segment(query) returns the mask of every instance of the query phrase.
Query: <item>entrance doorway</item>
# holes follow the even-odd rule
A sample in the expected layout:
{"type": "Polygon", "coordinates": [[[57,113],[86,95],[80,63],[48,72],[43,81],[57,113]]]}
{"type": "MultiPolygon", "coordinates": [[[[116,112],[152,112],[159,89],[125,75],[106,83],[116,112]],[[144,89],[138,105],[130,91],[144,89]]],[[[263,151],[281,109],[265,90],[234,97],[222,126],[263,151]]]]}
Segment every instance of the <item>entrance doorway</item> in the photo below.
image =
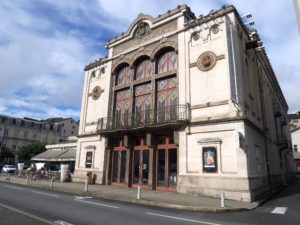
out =
{"type": "Polygon", "coordinates": [[[164,135],[166,136],[162,136],[158,137],[158,142],[156,158],[156,183],[157,189],[165,190],[176,191],[177,181],[177,147],[174,143],[174,138],[173,140],[172,135],[164,135]]]}
{"type": "Polygon", "coordinates": [[[111,180],[113,185],[123,185],[125,184],[126,164],[126,156],[127,150],[123,145],[123,141],[119,139],[114,142],[117,143],[113,148],[112,151],[112,176],[111,180]]]}
{"type": "Polygon", "coordinates": [[[132,158],[133,156],[132,163],[133,161],[132,170],[132,182],[133,186],[139,186],[137,185],[143,186],[147,186],[149,181],[149,150],[147,145],[145,145],[145,138],[137,137],[135,143],[135,145],[133,149],[133,153],[132,158]]]}

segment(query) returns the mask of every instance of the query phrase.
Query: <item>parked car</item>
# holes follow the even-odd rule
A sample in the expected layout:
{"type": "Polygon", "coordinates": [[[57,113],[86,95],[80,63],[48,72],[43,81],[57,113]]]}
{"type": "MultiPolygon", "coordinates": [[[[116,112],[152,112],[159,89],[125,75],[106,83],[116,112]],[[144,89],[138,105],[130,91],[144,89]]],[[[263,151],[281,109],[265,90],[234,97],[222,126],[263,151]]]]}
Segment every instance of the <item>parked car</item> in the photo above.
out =
{"type": "Polygon", "coordinates": [[[15,167],[12,165],[4,165],[2,169],[2,172],[9,173],[13,173],[17,170],[16,167],[15,167]]]}

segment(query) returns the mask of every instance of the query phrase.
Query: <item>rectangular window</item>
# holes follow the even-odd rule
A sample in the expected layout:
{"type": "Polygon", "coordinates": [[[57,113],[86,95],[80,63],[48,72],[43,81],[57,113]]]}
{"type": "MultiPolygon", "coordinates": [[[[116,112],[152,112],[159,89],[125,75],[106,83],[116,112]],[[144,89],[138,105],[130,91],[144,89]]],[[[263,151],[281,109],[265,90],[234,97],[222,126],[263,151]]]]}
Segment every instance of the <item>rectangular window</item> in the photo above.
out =
{"type": "Polygon", "coordinates": [[[9,131],[8,129],[5,129],[4,135],[8,135],[9,131]]]}
{"type": "Polygon", "coordinates": [[[203,156],[202,154],[203,160],[203,172],[208,173],[216,173],[217,171],[217,149],[214,147],[203,147],[203,156]]]}
{"type": "Polygon", "coordinates": [[[16,144],[12,144],[12,150],[15,151],[16,149],[16,144]]]}
{"type": "Polygon", "coordinates": [[[92,161],[93,153],[91,152],[86,152],[86,159],[85,168],[92,168],[92,161]]]}

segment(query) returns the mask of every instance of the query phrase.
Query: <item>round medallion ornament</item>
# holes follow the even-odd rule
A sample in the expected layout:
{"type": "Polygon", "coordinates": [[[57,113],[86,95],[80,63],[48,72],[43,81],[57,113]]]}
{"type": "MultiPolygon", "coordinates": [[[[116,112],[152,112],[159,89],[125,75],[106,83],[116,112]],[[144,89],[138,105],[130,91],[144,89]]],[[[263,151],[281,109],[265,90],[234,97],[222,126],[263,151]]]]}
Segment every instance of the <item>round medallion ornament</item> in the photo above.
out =
{"type": "Polygon", "coordinates": [[[202,53],[199,57],[197,61],[197,67],[202,71],[207,71],[211,69],[215,66],[216,62],[216,55],[212,52],[209,51],[202,53]]]}
{"type": "Polygon", "coordinates": [[[93,100],[97,100],[100,96],[102,92],[102,91],[101,87],[97,86],[92,90],[92,96],[93,100]]]}
{"type": "Polygon", "coordinates": [[[219,31],[219,25],[218,24],[214,24],[213,26],[212,24],[211,31],[213,34],[217,34],[219,31]]]}

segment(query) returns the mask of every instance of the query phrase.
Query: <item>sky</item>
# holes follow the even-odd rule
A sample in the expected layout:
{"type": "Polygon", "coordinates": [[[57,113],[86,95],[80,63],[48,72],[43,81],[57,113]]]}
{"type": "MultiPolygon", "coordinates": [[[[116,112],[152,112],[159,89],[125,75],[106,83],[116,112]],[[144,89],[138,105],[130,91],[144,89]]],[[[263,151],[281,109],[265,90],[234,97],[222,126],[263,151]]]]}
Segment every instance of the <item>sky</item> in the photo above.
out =
{"type": "Polygon", "coordinates": [[[177,7],[180,4],[187,4],[197,16],[201,14],[207,15],[212,9],[216,10],[225,4],[234,4],[241,15],[251,13],[255,22],[253,28],[257,30],[263,42],[273,68],[288,104],[290,113],[300,111],[300,35],[297,25],[293,0],[254,0],[248,1],[238,0],[125,0],[8,0],[0,0],[0,114],[18,117],[29,117],[37,119],[45,119],[51,117],[71,117],[78,120],[80,115],[81,101],[84,77],[84,66],[93,61],[108,54],[105,47],[107,40],[126,31],[131,23],[141,12],[155,17],[177,7]]]}

